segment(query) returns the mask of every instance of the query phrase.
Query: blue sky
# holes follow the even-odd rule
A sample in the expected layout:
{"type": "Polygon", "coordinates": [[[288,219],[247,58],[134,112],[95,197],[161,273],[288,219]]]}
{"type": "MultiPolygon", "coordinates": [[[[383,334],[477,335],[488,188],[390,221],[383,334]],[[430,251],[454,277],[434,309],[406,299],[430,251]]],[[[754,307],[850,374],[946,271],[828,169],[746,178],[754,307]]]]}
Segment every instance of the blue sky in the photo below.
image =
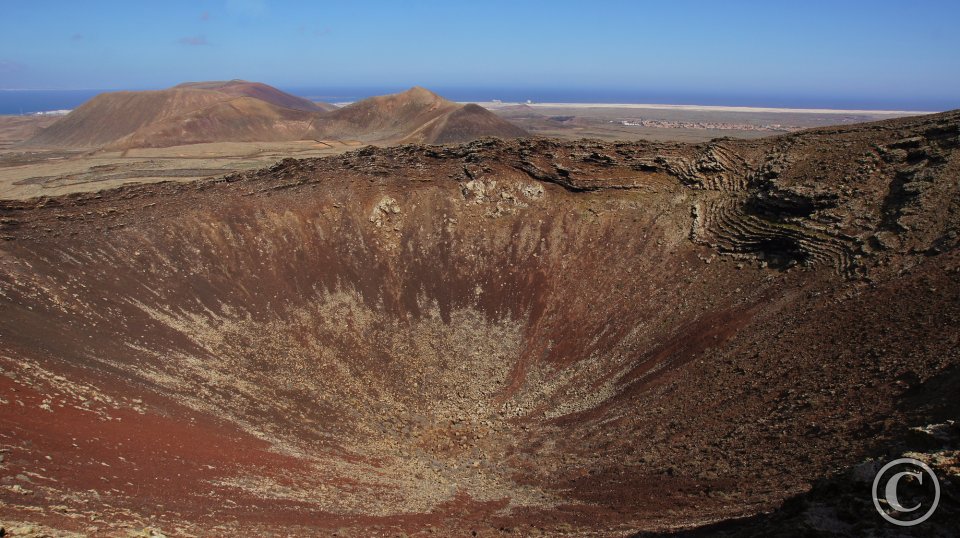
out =
{"type": "Polygon", "coordinates": [[[238,0],[90,1],[1,0],[0,5],[0,88],[159,88],[183,81],[241,78],[287,87],[405,86],[450,87],[612,88],[708,95],[789,95],[943,108],[960,107],[960,46],[955,38],[960,16],[959,1],[769,2],[759,1],[533,1],[407,2],[238,0]]]}

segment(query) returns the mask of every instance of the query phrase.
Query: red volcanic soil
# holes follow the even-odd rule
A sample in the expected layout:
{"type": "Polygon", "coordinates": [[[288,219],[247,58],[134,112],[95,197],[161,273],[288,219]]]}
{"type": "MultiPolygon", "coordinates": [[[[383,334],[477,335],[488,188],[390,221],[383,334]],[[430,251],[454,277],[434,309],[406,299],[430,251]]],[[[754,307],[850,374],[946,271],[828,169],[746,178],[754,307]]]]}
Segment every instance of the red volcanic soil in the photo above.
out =
{"type": "Polygon", "coordinates": [[[268,169],[190,183],[162,183],[0,204],[0,521],[13,536],[36,524],[48,532],[121,535],[149,528],[170,535],[498,536],[503,535],[629,536],[637,533],[893,535],[868,498],[871,465],[907,452],[928,462],[942,479],[942,507],[917,533],[948,536],[958,521],[957,398],[960,381],[960,157],[960,112],[815,130],[756,141],[717,140],[700,145],[483,139],[466,145],[369,148],[326,159],[284,161],[268,169]]]}
{"type": "MultiPolygon", "coordinates": [[[[143,394],[147,399],[122,397],[116,401],[110,393],[98,390],[85,381],[83,371],[69,370],[69,380],[50,375],[41,366],[19,364],[4,358],[0,389],[11,402],[0,409],[0,420],[5,426],[1,439],[5,446],[4,485],[21,485],[20,494],[28,497],[28,505],[49,499],[49,489],[75,492],[68,498],[82,506],[108,499],[112,508],[106,513],[95,510],[101,518],[109,514],[115,523],[136,521],[125,513],[132,508],[140,519],[155,514],[182,514],[189,519],[204,515],[206,510],[197,511],[195,495],[210,488],[209,482],[217,478],[264,468],[303,471],[297,460],[270,452],[268,444],[250,436],[230,425],[166,402],[163,414],[145,411],[153,405],[150,394],[143,394]]],[[[65,528],[83,531],[96,524],[93,518],[82,517],[65,528]]],[[[48,519],[57,524],[66,516],[86,513],[79,509],[51,513],[48,519]]],[[[122,387],[117,393],[138,394],[135,387],[122,387]]],[[[17,509],[12,512],[3,515],[14,520],[17,509]]],[[[223,506],[220,511],[230,514],[231,506],[223,506]]],[[[32,519],[29,511],[20,511],[23,516],[32,519]]]]}

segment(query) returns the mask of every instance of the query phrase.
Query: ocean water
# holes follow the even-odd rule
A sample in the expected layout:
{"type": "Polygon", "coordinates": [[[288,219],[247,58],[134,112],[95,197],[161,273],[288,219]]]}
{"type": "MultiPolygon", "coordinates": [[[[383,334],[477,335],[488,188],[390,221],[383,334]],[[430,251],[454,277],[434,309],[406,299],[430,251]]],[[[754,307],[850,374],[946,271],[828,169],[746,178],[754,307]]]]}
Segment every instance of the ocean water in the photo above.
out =
{"type": "Polygon", "coordinates": [[[0,114],[24,114],[56,110],[73,109],[94,96],[107,90],[0,90],[0,114]]]}
{"type": "MultiPolygon", "coordinates": [[[[497,87],[438,87],[428,88],[450,100],[484,102],[498,99],[505,102],[516,102],[623,103],[687,104],[700,105],[804,108],[864,109],[934,111],[960,108],[960,96],[954,101],[931,99],[880,99],[828,96],[740,94],[679,91],[663,91],[628,89],[511,88],[497,87]]],[[[0,114],[23,114],[75,108],[99,93],[115,90],[0,90],[0,114]]],[[[281,87],[284,91],[313,100],[335,103],[356,101],[371,96],[402,91],[408,88],[399,86],[362,87],[281,87]]]]}

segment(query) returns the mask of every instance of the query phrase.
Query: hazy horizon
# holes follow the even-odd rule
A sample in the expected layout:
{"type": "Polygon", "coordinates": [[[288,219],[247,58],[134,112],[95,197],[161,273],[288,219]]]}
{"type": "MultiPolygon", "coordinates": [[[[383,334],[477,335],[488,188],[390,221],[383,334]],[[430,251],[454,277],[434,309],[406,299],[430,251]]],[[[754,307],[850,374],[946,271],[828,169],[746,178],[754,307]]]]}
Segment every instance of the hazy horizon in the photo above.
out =
{"type": "MultiPolygon", "coordinates": [[[[429,87],[427,88],[451,100],[462,102],[486,102],[496,100],[507,102],[564,103],[628,104],[633,103],[654,104],[813,109],[936,112],[953,108],[941,103],[931,102],[921,103],[897,100],[832,98],[828,96],[727,94],[657,91],[623,88],[534,88],[502,87],[497,88],[429,87]]],[[[0,89],[0,114],[23,114],[73,109],[98,94],[106,92],[121,91],[156,90],[161,87],[144,88],[116,88],[61,90],[49,89],[0,89]]],[[[351,102],[373,96],[404,91],[410,87],[403,86],[365,86],[361,87],[278,87],[283,91],[312,100],[333,103],[351,102]]]]}

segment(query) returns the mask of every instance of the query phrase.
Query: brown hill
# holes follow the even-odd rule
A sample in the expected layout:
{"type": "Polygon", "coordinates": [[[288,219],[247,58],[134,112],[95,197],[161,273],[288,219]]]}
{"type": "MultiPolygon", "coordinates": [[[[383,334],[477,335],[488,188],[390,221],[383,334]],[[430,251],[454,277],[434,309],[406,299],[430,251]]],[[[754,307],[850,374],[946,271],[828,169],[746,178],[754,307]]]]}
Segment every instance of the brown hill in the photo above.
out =
{"type": "Polygon", "coordinates": [[[262,84],[242,81],[186,83],[166,90],[104,93],[95,97],[22,144],[31,147],[84,148],[101,148],[158,147],[205,142],[242,141],[280,141],[301,139],[316,115],[324,113],[325,107],[262,84]]]}
{"type": "Polygon", "coordinates": [[[53,115],[36,115],[20,116],[0,115],[0,150],[15,146],[24,140],[29,138],[35,135],[43,129],[58,121],[62,117],[53,115]]]}
{"type": "Polygon", "coordinates": [[[460,142],[486,136],[509,138],[526,136],[526,132],[477,105],[458,105],[420,87],[397,94],[369,98],[342,108],[310,101],[288,94],[264,84],[235,80],[185,83],[166,90],[106,93],[97,96],[22,144],[28,147],[79,148],[114,148],[159,147],[208,142],[245,141],[283,141],[303,139],[346,139],[391,143],[399,142],[440,143],[460,142]]]}
{"type": "Polygon", "coordinates": [[[442,115],[427,123],[404,138],[403,142],[442,144],[470,141],[482,137],[493,136],[506,139],[528,136],[527,132],[521,128],[504,120],[488,110],[476,104],[467,104],[442,115]]]}
{"type": "Polygon", "coordinates": [[[317,120],[313,131],[316,138],[355,139],[371,142],[404,142],[437,143],[462,142],[485,136],[508,138],[526,136],[526,132],[477,105],[459,105],[421,87],[415,87],[404,92],[365,99],[324,115],[317,120]]]}
{"type": "Polygon", "coordinates": [[[232,97],[219,92],[194,89],[169,89],[156,91],[128,91],[99,94],[24,143],[28,146],[38,146],[84,148],[94,148],[114,143],[156,122],[172,120],[190,112],[207,107],[232,97]]]}
{"type": "MultiPolygon", "coordinates": [[[[38,534],[127,535],[131,529],[200,536],[427,536],[629,536],[638,531],[672,531],[740,517],[742,536],[955,536],[960,518],[960,398],[960,111],[867,124],[825,128],[751,141],[720,139],[704,144],[571,142],[536,139],[476,142],[459,146],[368,148],[330,158],[284,161],[268,168],[194,183],[156,183],[85,194],[0,203],[0,501],[7,534],[38,534]],[[882,521],[869,496],[874,471],[905,451],[928,462],[942,482],[941,507],[912,535],[882,521]],[[855,472],[812,488],[811,484],[844,468],[855,472]]],[[[929,504],[928,490],[902,484],[910,505],[923,499],[929,504]]]]}
{"type": "Polygon", "coordinates": [[[302,140],[312,121],[312,115],[290,108],[283,108],[252,97],[236,97],[168,119],[153,122],[125,137],[108,144],[109,148],[160,147],[209,142],[268,142],[302,140]]]}

